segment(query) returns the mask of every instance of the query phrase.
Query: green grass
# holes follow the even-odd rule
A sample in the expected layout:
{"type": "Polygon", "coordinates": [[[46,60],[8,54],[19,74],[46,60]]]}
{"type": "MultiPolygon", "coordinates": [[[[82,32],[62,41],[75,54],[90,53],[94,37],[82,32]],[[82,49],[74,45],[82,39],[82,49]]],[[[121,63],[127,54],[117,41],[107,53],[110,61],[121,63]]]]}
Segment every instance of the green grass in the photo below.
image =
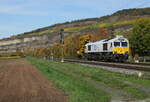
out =
{"type": "MultiPolygon", "coordinates": [[[[66,63],[65,66],[63,70],[69,70],[69,73],[75,73],[85,78],[93,80],[100,83],[100,84],[104,84],[103,85],[118,89],[122,90],[128,93],[129,93],[129,95],[133,96],[133,97],[141,99],[146,97],[147,95],[145,93],[138,89],[132,86],[126,84],[122,81],[129,80],[127,81],[132,81],[134,82],[135,80],[139,80],[139,82],[143,83],[144,85],[147,84],[148,84],[148,80],[144,79],[146,80],[140,79],[140,81],[137,77],[124,75],[124,74],[115,73],[113,72],[114,73],[107,71],[94,68],[96,69],[94,69],[90,67],[88,67],[77,65],[73,65],[77,67],[75,69],[71,68],[72,64],[66,63]]],[[[150,81],[149,82],[150,84],[150,81]]]]}
{"type": "Polygon", "coordinates": [[[73,76],[69,74],[67,74],[57,69],[55,69],[55,64],[59,66],[59,68],[61,68],[61,64],[57,62],[50,62],[43,60],[31,58],[28,58],[28,60],[40,70],[51,80],[53,80],[53,81],[57,87],[61,89],[66,93],[69,95],[69,102],[108,102],[110,98],[108,94],[101,90],[96,88],[91,85],[88,84],[84,81],[80,80],[80,79],[73,76]],[[46,65],[48,64],[53,64],[50,66],[46,65]]]}
{"type": "Polygon", "coordinates": [[[132,77],[124,78],[126,80],[130,81],[134,83],[140,84],[144,86],[150,87],[150,79],[144,79],[142,80],[136,76],[132,77]]]}
{"type": "Polygon", "coordinates": [[[147,79],[141,79],[135,76],[127,75],[122,74],[108,71],[102,69],[87,67],[88,66],[83,66],[76,64],[67,63],[63,63],[52,61],[54,62],[50,61],[32,58],[28,58],[28,59],[32,64],[37,66],[40,70],[44,72],[44,74],[48,76],[51,80],[53,80],[56,85],[61,89],[62,89],[67,93],[70,95],[71,94],[70,98],[71,102],[78,102],[78,100],[81,100],[83,102],[96,102],[100,100],[102,100],[99,102],[105,102],[108,98],[109,100],[109,95],[107,94],[103,91],[99,89],[94,88],[93,86],[80,79],[92,80],[93,81],[97,84],[99,85],[103,85],[107,87],[110,87],[116,89],[123,90],[123,91],[128,93],[131,97],[138,99],[148,98],[148,95],[139,89],[124,83],[124,81],[127,81],[137,83],[146,86],[150,86],[150,81],[147,79]],[[77,77],[74,76],[79,76],[77,77]],[[82,95],[82,99],[81,97],[82,95]]]}

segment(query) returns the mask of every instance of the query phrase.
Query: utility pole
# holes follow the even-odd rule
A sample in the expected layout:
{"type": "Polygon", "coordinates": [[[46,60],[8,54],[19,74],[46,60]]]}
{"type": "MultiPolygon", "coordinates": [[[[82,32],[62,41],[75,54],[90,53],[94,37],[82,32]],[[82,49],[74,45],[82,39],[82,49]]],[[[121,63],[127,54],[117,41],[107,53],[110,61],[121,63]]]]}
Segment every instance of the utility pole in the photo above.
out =
{"type": "Polygon", "coordinates": [[[61,29],[60,32],[60,38],[61,48],[62,46],[61,51],[61,62],[64,62],[64,29],[61,29]]]}

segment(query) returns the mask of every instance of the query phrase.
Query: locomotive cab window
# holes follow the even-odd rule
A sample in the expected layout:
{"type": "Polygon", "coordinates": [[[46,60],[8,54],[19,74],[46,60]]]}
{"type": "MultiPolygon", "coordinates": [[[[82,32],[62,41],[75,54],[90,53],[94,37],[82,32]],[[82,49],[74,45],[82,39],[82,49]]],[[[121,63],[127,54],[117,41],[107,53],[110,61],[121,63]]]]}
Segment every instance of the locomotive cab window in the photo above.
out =
{"type": "Polygon", "coordinates": [[[91,45],[88,45],[88,51],[91,51],[91,45]]]}
{"type": "Polygon", "coordinates": [[[107,43],[104,43],[103,46],[103,50],[107,50],[107,43]]]}
{"type": "Polygon", "coordinates": [[[126,42],[122,42],[122,47],[127,47],[128,45],[128,43],[126,42]]]}
{"type": "Polygon", "coordinates": [[[114,46],[116,47],[120,47],[120,42],[114,42],[114,46]]]}

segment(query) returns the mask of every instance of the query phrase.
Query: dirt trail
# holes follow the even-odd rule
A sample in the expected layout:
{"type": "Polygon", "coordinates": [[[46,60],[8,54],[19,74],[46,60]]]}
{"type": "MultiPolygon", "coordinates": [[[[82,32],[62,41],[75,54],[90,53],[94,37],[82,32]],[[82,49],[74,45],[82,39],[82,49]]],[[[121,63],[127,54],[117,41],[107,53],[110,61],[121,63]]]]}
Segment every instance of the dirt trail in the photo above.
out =
{"type": "Polygon", "coordinates": [[[8,60],[0,60],[0,102],[66,102],[66,98],[67,98],[64,93],[53,87],[51,82],[44,77],[37,69],[23,59],[12,59],[8,60]]]}

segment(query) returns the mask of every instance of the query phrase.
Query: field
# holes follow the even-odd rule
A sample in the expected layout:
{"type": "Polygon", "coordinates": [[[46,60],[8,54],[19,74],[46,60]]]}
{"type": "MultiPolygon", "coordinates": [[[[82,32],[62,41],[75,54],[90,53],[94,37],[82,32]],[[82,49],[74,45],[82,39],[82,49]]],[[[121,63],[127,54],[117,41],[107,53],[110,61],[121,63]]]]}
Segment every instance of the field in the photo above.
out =
{"type": "Polygon", "coordinates": [[[40,71],[23,59],[1,59],[0,62],[0,102],[66,102],[67,97],[64,93],[57,89],[53,87],[52,82],[51,82],[44,77],[43,76],[40,71]]]}
{"type": "Polygon", "coordinates": [[[67,63],[63,63],[52,61],[45,60],[32,58],[28,58],[28,61],[34,65],[40,70],[44,73],[43,74],[53,81],[56,87],[62,90],[69,95],[69,102],[109,102],[110,100],[114,102],[127,101],[137,102],[141,102],[141,100],[145,100],[150,98],[150,81],[149,79],[139,78],[136,76],[126,75],[112,72],[96,68],[93,68],[76,64],[67,63]]]}
{"type": "Polygon", "coordinates": [[[62,63],[55,61],[51,61],[29,57],[24,59],[1,59],[0,62],[0,102],[111,102],[131,102],[129,101],[136,102],[141,102],[141,100],[148,100],[144,102],[149,102],[150,94],[150,79],[140,78],[136,76],[131,76],[112,72],[97,68],[93,68],[76,64],[70,63],[62,63]]]}

